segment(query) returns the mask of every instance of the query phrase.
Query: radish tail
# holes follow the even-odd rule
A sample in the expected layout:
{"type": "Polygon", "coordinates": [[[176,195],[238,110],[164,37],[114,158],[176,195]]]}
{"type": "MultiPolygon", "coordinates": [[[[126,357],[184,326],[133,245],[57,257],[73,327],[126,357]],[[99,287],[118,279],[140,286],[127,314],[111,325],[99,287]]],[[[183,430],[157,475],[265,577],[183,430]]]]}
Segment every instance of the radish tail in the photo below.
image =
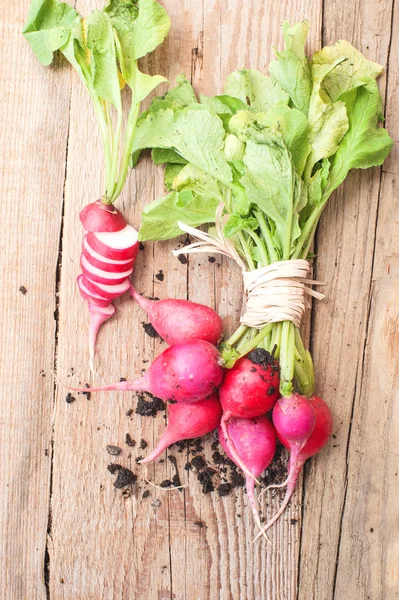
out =
{"type": "Polygon", "coordinates": [[[95,373],[94,364],[96,342],[99,330],[102,324],[107,320],[112,317],[115,313],[115,308],[111,303],[108,308],[109,310],[104,310],[104,308],[95,305],[89,302],[89,312],[90,316],[89,331],[89,366],[92,373],[95,373]],[[110,310],[111,306],[113,310],[110,310]]]}
{"type": "Polygon", "coordinates": [[[263,535],[263,536],[270,544],[270,541],[265,532],[262,531],[262,526],[259,515],[259,507],[255,497],[255,482],[253,477],[248,477],[247,475],[246,480],[246,485],[247,495],[251,508],[253,515],[254,520],[259,530],[259,534],[263,535]]]}
{"type": "Polygon", "coordinates": [[[142,296],[135,290],[133,286],[131,286],[129,291],[134,299],[147,314],[151,313],[152,307],[152,303],[153,301],[147,299],[142,296]]]}
{"type": "Polygon", "coordinates": [[[105,386],[97,387],[92,387],[76,388],[68,386],[64,386],[72,391],[81,392],[89,392],[112,391],[148,391],[149,385],[148,378],[146,376],[134,381],[124,381],[111,384],[105,386]]]}
{"type": "Polygon", "coordinates": [[[268,486],[260,492],[259,498],[269,490],[272,489],[280,489],[286,487],[290,482],[295,473],[297,466],[299,463],[298,455],[304,444],[304,443],[297,447],[293,446],[288,464],[288,473],[286,479],[282,483],[278,484],[273,484],[268,486]]]}
{"type": "Polygon", "coordinates": [[[220,425],[225,441],[230,453],[233,460],[236,464],[244,472],[247,477],[252,479],[259,484],[259,482],[249,470],[246,466],[242,461],[238,454],[234,445],[229,435],[226,423],[231,416],[227,410],[223,415],[220,425]]]}
{"type": "Polygon", "coordinates": [[[167,430],[166,430],[161,437],[157,446],[149,455],[140,461],[141,464],[145,464],[150,462],[154,460],[160,456],[160,454],[176,441],[179,439],[172,439],[170,435],[167,430]]]}
{"type": "Polygon", "coordinates": [[[270,528],[279,518],[284,512],[288,504],[295,489],[298,477],[304,462],[298,462],[296,466],[293,470],[293,474],[290,481],[287,486],[286,493],[284,497],[283,501],[279,509],[267,523],[263,526],[261,530],[255,538],[254,542],[270,528]]]}

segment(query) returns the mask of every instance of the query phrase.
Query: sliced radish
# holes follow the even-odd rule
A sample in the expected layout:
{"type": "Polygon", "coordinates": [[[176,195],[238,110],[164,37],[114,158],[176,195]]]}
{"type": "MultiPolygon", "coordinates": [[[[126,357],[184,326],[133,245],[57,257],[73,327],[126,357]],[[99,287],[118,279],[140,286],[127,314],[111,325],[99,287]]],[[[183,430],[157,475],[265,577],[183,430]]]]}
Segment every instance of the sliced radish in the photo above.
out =
{"type": "Polygon", "coordinates": [[[88,290],[93,293],[108,299],[111,300],[118,297],[127,291],[130,287],[131,283],[129,277],[122,283],[117,284],[113,285],[108,285],[96,282],[84,275],[84,283],[88,290]]]}
{"type": "Polygon", "coordinates": [[[90,303],[92,303],[99,307],[104,308],[109,307],[110,303],[109,299],[101,297],[101,296],[90,291],[85,284],[85,278],[83,275],[79,275],[77,279],[77,283],[81,296],[90,303]]]}
{"type": "Polygon", "coordinates": [[[124,273],[117,273],[104,271],[95,267],[81,254],[81,266],[84,274],[88,277],[94,281],[108,285],[113,285],[118,283],[122,283],[133,271],[133,267],[128,271],[124,273]]]}
{"type": "Polygon", "coordinates": [[[119,277],[126,276],[132,272],[134,263],[134,259],[122,264],[112,264],[100,261],[95,258],[83,247],[81,256],[84,256],[87,262],[94,267],[108,274],[118,274],[119,277]]]}
{"type": "Polygon", "coordinates": [[[128,265],[134,261],[134,259],[118,260],[113,260],[107,257],[103,256],[97,252],[90,246],[87,238],[87,234],[85,234],[83,242],[83,251],[85,251],[86,255],[90,255],[93,258],[99,262],[105,263],[112,266],[124,266],[128,265]]]}
{"type": "Polygon", "coordinates": [[[96,233],[90,232],[87,236],[87,240],[90,247],[102,256],[115,260],[120,260],[135,259],[139,250],[138,235],[137,231],[132,226],[128,225],[123,230],[113,233],[96,233]]]}
{"type": "Polygon", "coordinates": [[[89,204],[81,210],[79,217],[85,231],[90,232],[117,232],[123,230],[126,226],[126,221],[122,213],[111,204],[106,204],[99,200],[98,200],[89,204]]]}

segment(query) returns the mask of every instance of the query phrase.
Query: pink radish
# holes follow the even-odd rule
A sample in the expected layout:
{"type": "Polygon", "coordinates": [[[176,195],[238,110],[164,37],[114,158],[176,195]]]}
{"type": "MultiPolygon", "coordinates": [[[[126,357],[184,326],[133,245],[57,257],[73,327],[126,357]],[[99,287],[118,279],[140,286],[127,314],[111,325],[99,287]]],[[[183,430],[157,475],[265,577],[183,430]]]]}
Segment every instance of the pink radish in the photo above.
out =
{"type": "Polygon", "coordinates": [[[83,273],[85,274],[85,276],[96,282],[107,284],[114,284],[121,283],[134,271],[132,266],[128,271],[124,272],[120,272],[104,271],[90,264],[90,263],[85,257],[82,253],[80,262],[83,273]]]}
{"type": "MultiPolygon", "coordinates": [[[[287,489],[281,507],[262,529],[263,533],[272,526],[284,512],[294,491],[298,477],[303,465],[307,459],[321,451],[327,443],[331,435],[332,429],[332,418],[330,410],[327,404],[319,396],[312,396],[307,401],[313,412],[314,418],[314,423],[312,431],[298,451],[298,443],[301,441],[300,434],[304,440],[306,430],[310,429],[311,420],[307,414],[307,409],[302,411],[302,419],[299,419],[294,415],[292,428],[289,427],[289,423],[282,423],[284,419],[281,414],[278,414],[277,404],[274,410],[276,411],[276,420],[273,410],[273,418],[277,431],[278,438],[291,453],[288,468],[288,477],[286,481],[287,489]],[[277,421],[279,429],[277,429],[276,421],[277,421]],[[305,425],[306,421],[308,421],[308,426],[305,425]],[[284,430],[285,435],[281,434],[284,430]]],[[[291,410],[287,415],[288,420],[292,419],[293,413],[291,410]]]]}
{"type": "Polygon", "coordinates": [[[233,367],[226,371],[219,393],[223,412],[221,427],[224,437],[230,445],[230,450],[237,465],[243,470],[246,475],[251,476],[245,465],[241,460],[240,456],[235,452],[234,445],[229,438],[229,430],[228,423],[233,417],[252,418],[262,415],[273,407],[279,395],[279,371],[278,364],[272,356],[264,349],[256,349],[243,358],[237,361],[233,367]]]}
{"type": "Polygon", "coordinates": [[[223,370],[220,364],[220,357],[216,348],[211,344],[202,340],[190,340],[183,343],[174,345],[162,352],[153,362],[143,377],[135,381],[124,381],[104,386],[92,388],[68,388],[77,391],[109,391],[113,390],[128,391],[146,391],[164,400],[173,400],[177,402],[193,402],[207,398],[220,384],[223,377],[223,370]]]}
{"type": "Polygon", "coordinates": [[[138,235],[136,230],[128,224],[123,230],[115,233],[97,233],[89,232],[87,235],[87,240],[89,247],[102,256],[111,259],[119,261],[134,259],[137,255],[139,248],[138,235]]]}
{"type": "Polygon", "coordinates": [[[104,203],[100,200],[91,203],[81,210],[79,217],[84,229],[87,232],[114,232],[119,231],[125,228],[127,223],[122,213],[111,204],[104,203]]]}
{"type": "Polygon", "coordinates": [[[222,412],[217,392],[215,392],[208,398],[196,402],[184,403],[186,402],[173,403],[168,405],[168,422],[167,427],[160,439],[157,446],[150,455],[141,461],[141,463],[148,463],[156,459],[166,448],[175,443],[182,440],[200,437],[214,430],[220,423],[222,412]]]}
{"type": "Polygon", "coordinates": [[[227,424],[227,436],[222,428],[219,426],[219,440],[224,450],[231,460],[241,468],[245,465],[247,495],[249,500],[255,521],[259,528],[262,527],[260,521],[258,508],[254,493],[255,481],[270,464],[274,456],[276,448],[276,437],[274,429],[267,417],[263,415],[253,419],[235,418],[231,418],[227,424]],[[235,456],[239,456],[239,461],[236,460],[235,456]]]}
{"type": "Polygon", "coordinates": [[[122,261],[111,261],[103,257],[101,258],[96,252],[97,257],[92,254],[85,243],[86,239],[85,238],[84,242],[82,254],[91,265],[98,268],[108,272],[117,272],[124,273],[133,267],[134,263],[134,260],[122,261]],[[96,258],[98,257],[102,259],[96,258]]]}
{"type": "Polygon", "coordinates": [[[184,300],[169,299],[154,301],[144,298],[132,287],[130,292],[134,298],[147,314],[152,325],[159,335],[165,340],[168,345],[171,345],[191,339],[199,339],[204,340],[216,345],[222,336],[223,328],[222,320],[214,310],[207,306],[184,300]]]}
{"type": "Polygon", "coordinates": [[[100,307],[107,307],[110,305],[109,300],[91,292],[85,285],[85,279],[82,274],[77,277],[77,283],[81,296],[90,303],[92,303],[100,307]]]}
{"type": "Polygon", "coordinates": [[[88,301],[90,318],[89,337],[90,369],[94,371],[94,360],[96,340],[100,326],[115,313],[115,309],[111,301],[126,292],[131,286],[129,276],[133,270],[134,261],[139,249],[137,230],[127,224],[122,214],[110,204],[106,204],[99,200],[88,205],[81,212],[79,216],[86,233],[84,237],[81,261],[83,276],[79,276],[77,280],[79,290],[83,298],[88,301]],[[94,239],[94,246],[89,240],[94,239]]]}
{"type": "Polygon", "coordinates": [[[84,281],[85,285],[92,293],[97,294],[101,296],[110,300],[114,299],[120,296],[124,293],[129,290],[131,284],[129,278],[126,278],[122,283],[118,283],[113,285],[108,285],[96,282],[93,281],[84,275],[84,281]]]}
{"type": "Polygon", "coordinates": [[[231,369],[227,370],[222,384],[220,388],[220,398],[224,414],[224,420],[228,420],[232,416],[247,418],[253,418],[271,410],[279,397],[279,383],[280,383],[278,362],[265,349],[257,349],[237,361],[231,369]]]}

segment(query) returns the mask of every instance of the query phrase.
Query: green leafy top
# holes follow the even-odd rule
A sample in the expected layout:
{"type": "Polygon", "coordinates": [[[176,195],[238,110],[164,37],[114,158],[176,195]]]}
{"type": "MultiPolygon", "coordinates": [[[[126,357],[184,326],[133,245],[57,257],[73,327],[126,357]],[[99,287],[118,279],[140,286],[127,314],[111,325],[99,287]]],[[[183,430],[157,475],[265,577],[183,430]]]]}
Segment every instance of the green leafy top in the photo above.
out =
{"type": "Polygon", "coordinates": [[[170,194],[145,207],[139,236],[143,240],[166,239],[180,235],[178,221],[194,226],[215,222],[217,205],[224,203],[224,235],[231,240],[251,269],[281,259],[306,257],[317,222],[331,192],[342,183],[351,168],[363,168],[382,164],[393,145],[389,135],[379,124],[382,118],[381,100],[375,80],[383,68],[368,60],[347,42],[341,41],[318,52],[309,61],[304,52],[309,24],[305,21],[291,26],[284,22],[285,48],[269,66],[270,77],[255,70],[239,70],[227,76],[224,95],[211,97],[201,96],[198,101],[188,80],[182,74],[174,88],[161,98],[155,98],[147,111],[140,117],[133,142],[133,165],[142,148],[151,148],[155,164],[165,164],[165,184],[170,194]]]}
{"type": "Polygon", "coordinates": [[[32,0],[30,9],[23,33],[42,65],[50,65],[56,51],[60,51],[74,67],[89,91],[99,121],[105,155],[106,181],[103,202],[113,203],[122,190],[125,181],[132,148],[132,140],[142,100],[165,79],[158,75],[152,76],[142,73],[138,67],[137,60],[153,50],[165,39],[170,27],[170,20],[164,8],[154,0],[113,0],[101,11],[95,10],[84,20],[72,6],[58,0],[32,0]],[[122,142],[122,103],[121,90],[126,83],[131,90],[131,106],[122,142]]]}

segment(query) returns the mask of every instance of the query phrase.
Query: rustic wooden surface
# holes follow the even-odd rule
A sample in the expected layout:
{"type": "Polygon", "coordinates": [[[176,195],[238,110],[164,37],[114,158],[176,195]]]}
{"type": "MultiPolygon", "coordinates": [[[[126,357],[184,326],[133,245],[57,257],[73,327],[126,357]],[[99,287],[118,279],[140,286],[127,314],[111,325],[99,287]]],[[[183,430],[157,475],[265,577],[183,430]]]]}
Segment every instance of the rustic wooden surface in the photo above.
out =
{"type": "MultiPolygon", "coordinates": [[[[0,163],[3,212],[1,223],[1,297],[0,527],[0,600],[28,600],[390,600],[399,597],[399,451],[398,369],[399,323],[399,223],[397,203],[398,148],[381,169],[353,173],[330,202],[317,236],[316,275],[329,283],[327,300],[314,308],[311,341],[320,392],[331,405],[335,420],[334,439],[323,453],[305,467],[305,486],[298,489],[291,507],[270,534],[272,544],[252,544],[254,528],[242,490],[224,498],[202,494],[194,476],[182,470],[186,458],[178,455],[179,469],[189,486],[180,491],[161,492],[146,485],[134,460],[141,450],[124,445],[126,432],[153,445],[164,428],[164,420],[125,416],[126,410],[135,404],[132,394],[104,394],[66,404],[64,390],[55,389],[50,371],[56,367],[61,380],[73,383],[92,381],[87,368],[86,311],[75,285],[82,233],[77,223],[78,210],[101,193],[101,149],[94,116],[83,86],[62,59],[49,69],[39,67],[21,33],[29,2],[3,2],[0,9],[1,37],[0,163]],[[118,461],[139,473],[139,484],[128,499],[115,489],[106,468],[110,458],[104,447],[111,442],[124,448],[118,461]],[[143,489],[149,489],[152,495],[142,500],[143,489]]],[[[386,106],[386,124],[393,138],[398,141],[399,17],[392,0],[295,0],[286,4],[276,0],[205,0],[201,2],[163,0],[174,24],[167,42],[143,65],[151,72],[162,73],[172,81],[183,70],[197,89],[210,94],[218,92],[227,73],[242,66],[264,69],[272,56],[271,44],[282,45],[280,22],[309,18],[311,25],[309,51],[343,37],[387,68],[380,82],[386,106]]],[[[175,242],[147,246],[139,256],[134,283],[149,295],[183,297],[212,304],[225,319],[227,330],[233,330],[241,304],[238,272],[226,261],[211,265],[206,258],[192,257],[186,266],[170,255],[175,242]],[[166,276],[162,283],[154,277],[161,268],[166,276]]],[[[128,297],[118,301],[118,314],[100,335],[99,352],[103,373],[95,382],[136,375],[163,346],[145,335],[141,325],[144,316],[128,297]]],[[[131,175],[120,203],[131,224],[139,225],[141,206],[162,192],[162,173],[147,160],[131,175]]],[[[157,483],[174,474],[168,461],[149,466],[147,477],[157,483]]],[[[94,0],[79,0],[76,7],[85,14],[95,5],[94,0]]]]}

